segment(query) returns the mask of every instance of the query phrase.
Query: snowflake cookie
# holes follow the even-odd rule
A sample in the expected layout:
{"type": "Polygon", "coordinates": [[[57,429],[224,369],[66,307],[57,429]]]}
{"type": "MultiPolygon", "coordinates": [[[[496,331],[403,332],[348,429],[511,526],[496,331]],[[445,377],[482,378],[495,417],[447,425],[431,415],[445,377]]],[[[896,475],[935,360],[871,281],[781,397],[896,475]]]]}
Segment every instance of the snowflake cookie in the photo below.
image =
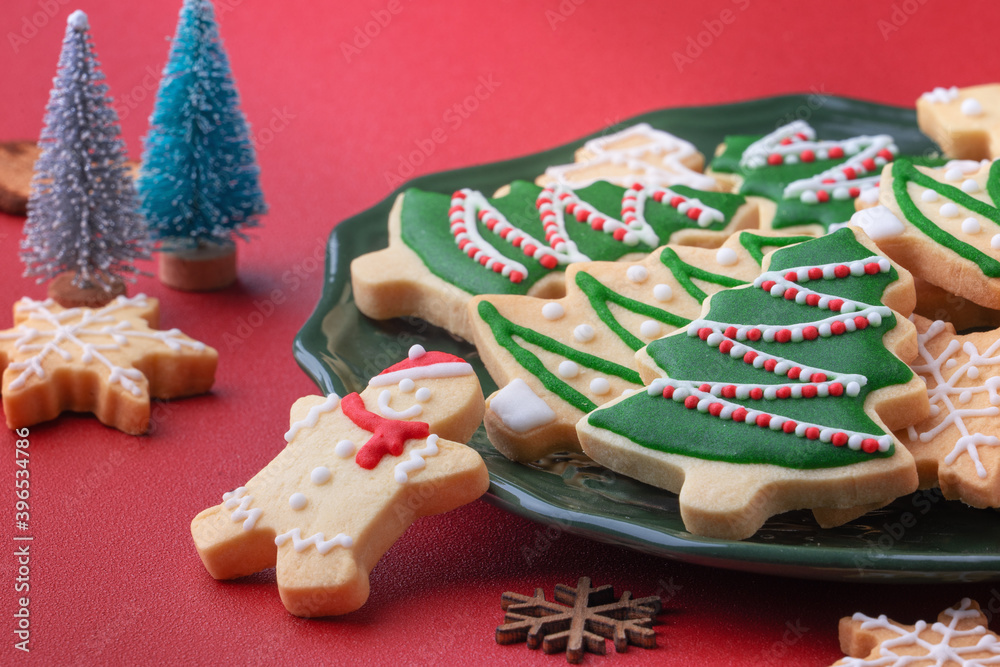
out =
{"type": "Polygon", "coordinates": [[[0,366],[3,370],[2,393],[7,425],[13,429],[52,419],[64,411],[92,412],[102,422],[131,434],[140,434],[148,429],[150,414],[150,397],[168,399],[206,392],[213,384],[218,355],[214,349],[175,330],[158,330],[158,300],[141,295],[130,298],[120,296],[102,308],[63,308],[51,300],[39,301],[23,298],[14,305],[14,328],[0,331],[0,366]]]}
{"type": "Polygon", "coordinates": [[[700,314],[703,301],[718,290],[748,283],[758,275],[765,251],[809,239],[745,231],[733,235],[719,250],[668,244],[638,263],[596,262],[574,264],[567,269],[567,296],[549,301],[528,296],[501,295],[478,297],[469,304],[476,348],[500,389],[488,398],[485,419],[487,433],[494,446],[511,460],[532,461],[557,451],[581,451],[575,425],[582,416],[625,392],[643,388],[635,363],[635,353],[644,345],[686,325],[700,314]]]}
{"type": "Polygon", "coordinates": [[[966,598],[954,606],[943,611],[934,623],[919,621],[914,625],[905,625],[889,620],[884,614],[874,618],[858,613],[841,619],[839,627],[841,650],[849,656],[833,664],[837,667],[901,667],[923,665],[930,667],[977,667],[1000,664],[1000,638],[988,629],[988,620],[976,602],[966,598]]]}
{"type": "Polygon", "coordinates": [[[491,196],[466,187],[447,195],[410,188],[398,197],[389,216],[389,248],[358,256],[351,264],[352,287],[359,311],[375,319],[416,316],[471,341],[466,305],[474,295],[507,294],[553,298],[565,294],[564,271],[573,261],[637,261],[666,243],[718,248],[736,230],[757,227],[757,206],[739,195],[697,190],[683,186],[645,186],[638,184],[626,188],[602,180],[579,188],[555,182],[542,187],[526,181],[515,181],[491,196]]]}
{"type": "Polygon", "coordinates": [[[472,367],[459,357],[414,346],[406,359],[375,376],[361,394],[302,397],[293,404],[286,448],[255,477],[222,497],[222,503],[199,514],[191,524],[195,545],[209,573],[216,579],[233,579],[276,566],[279,592],[287,610],[296,616],[311,617],[343,614],[360,608],[369,596],[369,571],[400,535],[418,517],[445,512],[474,500],[487,491],[489,480],[484,462],[474,450],[464,445],[481,423],[483,411],[482,391],[472,367]]]}
{"type": "Polygon", "coordinates": [[[975,160],[1000,157],[1000,84],[987,84],[960,89],[956,87],[946,88],[940,87],[923,94],[916,102],[918,123],[921,130],[939,144],[948,157],[975,160]]]}
{"type": "Polygon", "coordinates": [[[647,345],[636,356],[646,388],[606,404],[580,420],[577,429],[584,452],[600,464],[641,481],[679,493],[681,517],[691,534],[739,540],[753,535],[768,517],[791,509],[812,509],[822,525],[835,525],[856,516],[855,509],[883,505],[918,488],[914,459],[893,437],[890,429],[903,428],[928,415],[926,388],[905,363],[917,355],[914,325],[892,308],[908,314],[915,303],[911,278],[880,255],[864,233],[846,228],[825,236],[776,250],[765,258],[765,270],[750,285],[718,291],[706,300],[700,317],[683,329],[647,345]]]}
{"type": "Polygon", "coordinates": [[[919,356],[909,365],[926,381],[931,417],[896,434],[915,457],[922,486],[940,486],[945,497],[959,500],[976,507],[1000,507],[1000,374],[1000,329],[957,336],[952,324],[914,316],[918,334],[919,356]]]}
{"type": "Polygon", "coordinates": [[[987,308],[1000,310],[1000,162],[953,160],[938,168],[920,167],[906,159],[900,159],[883,169],[877,206],[858,213],[857,221],[864,215],[870,218],[869,225],[862,225],[884,253],[910,271],[914,276],[987,308]]]}

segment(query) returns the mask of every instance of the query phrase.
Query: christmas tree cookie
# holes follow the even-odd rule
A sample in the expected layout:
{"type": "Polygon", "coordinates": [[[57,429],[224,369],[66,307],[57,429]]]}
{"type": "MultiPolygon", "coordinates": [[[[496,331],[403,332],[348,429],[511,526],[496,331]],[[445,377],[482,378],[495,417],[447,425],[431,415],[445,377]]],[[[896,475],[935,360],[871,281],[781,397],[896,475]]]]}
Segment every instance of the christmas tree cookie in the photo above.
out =
{"type": "Polygon", "coordinates": [[[925,387],[902,360],[916,356],[915,327],[891,309],[909,313],[915,301],[908,273],[897,271],[862,233],[845,228],[826,236],[778,250],[767,256],[766,270],[747,286],[719,291],[704,302],[703,314],[684,329],[647,345],[636,357],[647,388],[604,405],[580,421],[577,427],[583,450],[596,461],[613,470],[680,494],[681,515],[687,529],[695,534],[730,539],[748,538],[772,515],[791,509],[818,508],[837,514],[854,507],[880,505],[917,488],[917,475],[911,455],[894,441],[890,429],[904,428],[928,413],[925,387]]]}
{"type": "Polygon", "coordinates": [[[1000,637],[988,629],[989,620],[975,601],[965,598],[957,604],[939,614],[936,622],[919,621],[913,625],[906,625],[890,620],[883,614],[875,618],[859,613],[841,619],[839,626],[841,650],[849,656],[834,663],[834,667],[909,667],[918,665],[958,667],[981,667],[1000,663],[1000,637]]]}
{"type": "Polygon", "coordinates": [[[911,368],[925,380],[930,404],[930,418],[896,434],[915,457],[922,487],[940,486],[945,497],[959,500],[976,507],[1000,507],[1000,374],[1000,330],[996,330],[959,335],[950,323],[913,317],[918,333],[919,357],[911,363],[911,368]]]}
{"type": "Polygon", "coordinates": [[[737,193],[767,199],[769,204],[761,206],[761,228],[787,232],[820,235],[847,222],[855,211],[855,199],[877,186],[882,166],[894,159],[898,150],[890,135],[858,136],[840,140],[818,140],[814,129],[802,120],[787,124],[766,135],[728,135],[710,165],[709,173],[737,193]]]}
{"type": "Polygon", "coordinates": [[[883,169],[878,203],[897,219],[896,224],[886,227],[874,237],[881,250],[919,278],[959,296],[991,309],[1000,309],[1000,173],[1000,164],[974,161],[952,161],[939,168],[917,166],[907,159],[901,159],[883,169]]]}
{"type": "Polygon", "coordinates": [[[551,166],[535,182],[541,186],[556,184],[578,188],[603,180],[625,187],[638,183],[648,187],[655,186],[666,187],[681,185],[703,190],[717,190],[718,185],[715,179],[702,173],[704,158],[691,143],[664,131],[655,129],[645,122],[615,133],[587,141],[576,153],[574,163],[551,166]]]}
{"type": "Polygon", "coordinates": [[[139,295],[132,298],[121,296],[102,308],[64,308],[51,301],[36,301],[25,298],[14,305],[14,328],[0,331],[0,367],[3,371],[2,387],[3,405],[8,426],[13,429],[53,419],[64,411],[92,412],[102,422],[131,434],[142,434],[148,429],[150,416],[150,397],[168,399],[206,392],[213,384],[218,355],[215,350],[175,330],[158,330],[158,300],[139,295]]]}
{"type": "Polygon", "coordinates": [[[310,396],[294,402],[285,450],[244,485],[224,494],[220,505],[201,512],[191,524],[195,545],[209,573],[217,579],[233,579],[276,566],[279,592],[286,609],[296,616],[310,617],[343,614],[360,608],[369,596],[369,571],[416,518],[448,511],[478,498],[489,488],[486,465],[474,450],[464,445],[481,423],[484,399],[473,367],[458,357],[414,346],[406,359],[373,378],[362,394],[310,396]]]}
{"type": "Polygon", "coordinates": [[[577,189],[555,183],[542,187],[519,180],[502,189],[500,196],[489,198],[477,191],[462,188],[449,196],[411,188],[398,197],[389,218],[389,248],[357,257],[351,266],[354,297],[361,312],[375,320],[414,315],[470,340],[472,334],[465,307],[472,296],[484,294],[513,294],[552,298],[565,294],[563,270],[572,262],[637,260],[668,242],[717,248],[733,231],[756,226],[756,206],[739,195],[694,190],[683,186],[666,187],[637,185],[626,188],[602,181],[577,189]]]}
{"type": "Polygon", "coordinates": [[[935,89],[922,95],[916,102],[918,123],[921,130],[939,144],[947,156],[955,158],[977,160],[1000,157],[1000,84],[987,84],[960,89],[956,87],[935,89]]]}
{"type": "Polygon", "coordinates": [[[781,237],[746,231],[735,234],[718,250],[668,244],[638,263],[594,262],[571,264],[566,273],[567,296],[557,299],[540,299],[528,296],[500,295],[477,297],[469,304],[475,344],[490,374],[501,389],[488,398],[485,423],[490,440],[499,451],[512,460],[531,461],[557,451],[580,451],[575,425],[585,414],[626,391],[641,389],[642,383],[634,363],[635,352],[649,342],[687,324],[701,313],[702,304],[709,294],[752,281],[758,274],[765,251],[809,239],[805,237],[781,237]]]}

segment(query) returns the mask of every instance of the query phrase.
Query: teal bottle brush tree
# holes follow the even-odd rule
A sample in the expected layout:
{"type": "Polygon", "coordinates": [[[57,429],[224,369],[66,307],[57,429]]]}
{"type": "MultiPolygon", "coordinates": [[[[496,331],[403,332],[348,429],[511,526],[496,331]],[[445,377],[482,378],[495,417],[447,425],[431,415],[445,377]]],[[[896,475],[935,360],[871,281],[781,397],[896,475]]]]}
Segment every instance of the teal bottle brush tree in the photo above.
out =
{"type": "Polygon", "coordinates": [[[235,238],[247,239],[244,230],[257,225],[259,216],[266,213],[255,152],[210,0],[185,0],[157,95],[137,185],[141,199],[141,208],[160,251],[159,273],[161,282],[178,289],[195,290],[218,289],[231,284],[236,278],[235,238]]]}
{"type": "Polygon", "coordinates": [[[50,280],[48,294],[64,306],[101,306],[125,291],[123,276],[137,272],[133,261],[148,258],[147,228],[138,208],[138,201],[125,159],[125,146],[100,65],[90,40],[88,17],[80,10],[69,15],[67,28],[39,142],[41,151],[35,169],[21,249],[27,276],[37,276],[40,282],[50,280]]]}

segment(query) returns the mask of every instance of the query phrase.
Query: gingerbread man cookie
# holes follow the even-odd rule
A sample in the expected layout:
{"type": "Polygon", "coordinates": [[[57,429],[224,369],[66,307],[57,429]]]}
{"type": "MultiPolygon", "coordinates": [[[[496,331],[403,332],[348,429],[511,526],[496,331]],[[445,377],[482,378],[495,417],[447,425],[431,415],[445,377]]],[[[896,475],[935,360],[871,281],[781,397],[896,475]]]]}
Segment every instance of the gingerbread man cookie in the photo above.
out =
{"type": "Polygon", "coordinates": [[[921,130],[939,144],[948,157],[975,160],[1000,158],[1000,84],[988,84],[959,89],[955,87],[946,88],[940,87],[921,95],[916,104],[918,123],[921,130]]]}
{"type": "Polygon", "coordinates": [[[473,296],[484,294],[513,294],[552,298],[564,295],[564,269],[572,262],[638,260],[667,242],[708,247],[718,247],[733,231],[757,226],[756,207],[739,195],[694,190],[686,187],[634,186],[627,189],[601,180],[579,189],[555,183],[543,187],[517,180],[492,199],[467,187],[448,196],[411,188],[398,197],[389,218],[389,248],[357,257],[350,266],[355,300],[360,311],[375,320],[414,315],[469,340],[472,334],[465,306],[473,296]]]}
{"type": "Polygon", "coordinates": [[[464,445],[478,427],[483,413],[483,397],[473,367],[458,357],[413,346],[407,359],[375,376],[362,394],[310,396],[297,400],[291,411],[291,426],[284,439],[289,443],[272,462],[244,485],[224,494],[221,504],[200,513],[190,526],[197,550],[210,574],[217,579],[231,579],[276,566],[279,592],[286,609],[296,616],[310,617],[343,614],[360,608],[369,596],[369,574],[374,565],[413,521],[420,517],[445,512],[474,500],[487,491],[489,480],[484,462],[474,450],[464,445]]]}
{"type": "Polygon", "coordinates": [[[949,323],[913,317],[918,333],[919,357],[911,363],[911,368],[925,380],[930,404],[930,418],[896,434],[914,456],[923,486],[940,486],[945,497],[959,500],[976,507],[1000,507],[1000,374],[1000,330],[957,335],[954,327],[949,323]]]}
{"type": "Polygon", "coordinates": [[[537,185],[546,186],[554,183],[577,188],[603,180],[628,188],[637,183],[647,186],[667,187],[681,185],[703,190],[717,190],[718,185],[715,179],[702,173],[704,158],[691,143],[664,131],[655,129],[646,123],[640,123],[618,132],[587,141],[576,153],[574,163],[548,167],[543,175],[536,179],[537,185]]]}
{"type": "Polygon", "coordinates": [[[691,322],[701,311],[701,305],[708,295],[722,289],[747,283],[758,275],[764,251],[806,240],[810,237],[783,237],[746,231],[735,234],[720,249],[667,245],[640,262],[597,262],[573,264],[567,271],[567,296],[552,300],[506,295],[476,297],[469,305],[475,344],[490,374],[501,388],[488,398],[485,423],[488,436],[496,448],[512,460],[530,461],[558,451],[581,451],[575,425],[583,415],[624,392],[643,387],[633,357],[643,345],[691,322]]]}
{"type": "Polygon", "coordinates": [[[979,667],[992,664],[1000,664],[1000,638],[988,629],[988,620],[976,602],[966,598],[954,606],[943,611],[934,623],[919,621],[913,625],[906,625],[890,620],[884,615],[873,618],[860,613],[841,619],[839,627],[841,650],[849,656],[834,663],[834,667],[905,667],[913,665],[936,665],[954,667],[979,667]]]}
{"type": "Polygon", "coordinates": [[[584,452],[600,464],[644,482],[679,493],[681,514],[686,528],[697,535],[740,540],[753,534],[769,516],[792,509],[832,510],[830,517],[864,506],[883,504],[917,489],[917,475],[912,456],[893,439],[890,428],[904,428],[928,413],[924,383],[903,363],[916,355],[915,329],[907,319],[896,316],[893,306],[908,314],[915,301],[908,273],[896,269],[862,233],[844,229],[832,234],[777,250],[766,257],[766,269],[751,285],[719,291],[706,300],[702,316],[683,329],[649,344],[636,355],[647,388],[602,406],[579,421],[577,428],[584,452]]]}
{"type": "Polygon", "coordinates": [[[131,298],[120,296],[104,307],[64,309],[51,300],[39,301],[24,298],[14,305],[14,328],[0,331],[0,366],[3,370],[2,396],[7,425],[12,429],[53,419],[64,411],[93,412],[100,421],[130,434],[140,434],[148,429],[150,414],[150,397],[165,399],[188,396],[208,391],[213,382],[218,356],[214,349],[188,337],[176,329],[158,331],[158,300],[139,295],[131,298]]]}

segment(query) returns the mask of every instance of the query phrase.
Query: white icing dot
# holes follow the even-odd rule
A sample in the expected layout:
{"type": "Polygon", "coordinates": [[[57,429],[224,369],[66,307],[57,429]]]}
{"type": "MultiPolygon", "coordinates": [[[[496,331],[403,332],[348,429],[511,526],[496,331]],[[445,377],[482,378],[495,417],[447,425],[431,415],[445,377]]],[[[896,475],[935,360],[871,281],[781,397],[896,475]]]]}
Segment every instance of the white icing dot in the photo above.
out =
{"type": "Polygon", "coordinates": [[[921,195],[921,201],[929,203],[938,201],[940,197],[936,191],[930,189],[926,189],[921,195]]]}
{"type": "Polygon", "coordinates": [[[957,364],[957,360],[953,359],[948,359],[946,363],[945,364],[945,368],[948,369],[954,368],[957,364]]]}
{"type": "Polygon", "coordinates": [[[975,366],[971,366],[967,371],[967,376],[971,379],[977,379],[980,373],[979,368],[975,366]]]}
{"type": "Polygon", "coordinates": [[[951,167],[946,170],[945,174],[945,178],[950,181],[958,181],[962,179],[964,175],[962,169],[958,167],[951,167]]]}
{"type": "Polygon", "coordinates": [[[738,260],[738,256],[734,250],[730,248],[720,248],[716,255],[716,261],[723,266],[730,266],[736,264],[738,260]]]}
{"type": "Polygon", "coordinates": [[[978,100],[974,98],[966,98],[961,104],[960,109],[963,114],[967,116],[976,116],[984,114],[982,106],[978,100]]]}
{"type": "Polygon", "coordinates": [[[325,466],[321,466],[314,468],[310,474],[310,478],[313,483],[319,485],[328,481],[331,477],[331,471],[325,466]]]}
{"type": "Polygon", "coordinates": [[[611,389],[609,381],[604,378],[594,378],[590,384],[590,389],[593,394],[600,396],[608,394],[611,389]]]}
{"type": "Polygon", "coordinates": [[[582,324],[575,327],[573,334],[575,339],[579,342],[590,342],[595,336],[595,332],[592,326],[586,324],[582,324]]]}
{"type": "Polygon", "coordinates": [[[399,382],[399,388],[401,392],[407,393],[412,392],[415,387],[415,382],[409,378],[405,378],[399,382]]]}
{"type": "Polygon", "coordinates": [[[662,331],[662,326],[660,322],[653,320],[645,320],[640,326],[640,334],[646,338],[654,338],[659,336],[662,331]]]}
{"type": "Polygon", "coordinates": [[[424,347],[418,344],[415,344],[409,349],[408,354],[408,359],[414,360],[421,357],[427,353],[424,347]]]}
{"type": "Polygon", "coordinates": [[[569,379],[576,377],[579,373],[579,367],[575,362],[568,360],[564,360],[559,365],[558,372],[561,377],[569,379]]]}
{"type": "Polygon", "coordinates": [[[415,397],[418,402],[425,403],[431,399],[432,393],[430,389],[425,387],[422,387],[416,391],[415,397]]]}
{"type": "Polygon", "coordinates": [[[657,301],[664,302],[669,301],[672,297],[672,288],[668,285],[660,283],[656,285],[653,290],[654,297],[657,301]]]}
{"type": "Polygon", "coordinates": [[[629,267],[626,274],[628,279],[636,283],[641,283],[648,279],[648,271],[644,266],[638,265],[634,265],[629,267]]]}
{"type": "Polygon", "coordinates": [[[972,394],[970,390],[965,390],[960,393],[959,398],[959,402],[963,404],[970,402],[972,398],[972,394]]]}
{"type": "Polygon", "coordinates": [[[965,219],[962,223],[962,231],[968,234],[975,234],[982,230],[977,218],[970,217],[965,219]]]}
{"type": "Polygon", "coordinates": [[[990,244],[992,249],[1000,249],[1000,234],[992,236],[990,244]]]}
{"type": "Polygon", "coordinates": [[[549,320],[556,320],[562,318],[565,314],[565,309],[561,304],[553,302],[549,302],[542,307],[542,316],[549,320]]]}
{"type": "Polygon", "coordinates": [[[335,454],[342,458],[347,458],[353,455],[356,448],[355,444],[349,440],[341,440],[335,447],[335,454]]]}
{"type": "Polygon", "coordinates": [[[979,191],[980,187],[977,181],[973,179],[967,179],[961,183],[961,189],[967,193],[975,193],[979,191]]]}
{"type": "Polygon", "coordinates": [[[297,492],[292,494],[289,498],[289,503],[290,507],[294,510],[300,510],[304,508],[307,503],[307,499],[305,495],[301,493],[297,492]]]}
{"type": "Polygon", "coordinates": [[[940,409],[938,405],[931,405],[930,407],[929,414],[932,418],[936,416],[940,413],[940,409]]]}
{"type": "Polygon", "coordinates": [[[941,216],[948,218],[955,217],[959,215],[959,209],[957,205],[951,202],[949,202],[941,206],[939,210],[941,216]]]}

